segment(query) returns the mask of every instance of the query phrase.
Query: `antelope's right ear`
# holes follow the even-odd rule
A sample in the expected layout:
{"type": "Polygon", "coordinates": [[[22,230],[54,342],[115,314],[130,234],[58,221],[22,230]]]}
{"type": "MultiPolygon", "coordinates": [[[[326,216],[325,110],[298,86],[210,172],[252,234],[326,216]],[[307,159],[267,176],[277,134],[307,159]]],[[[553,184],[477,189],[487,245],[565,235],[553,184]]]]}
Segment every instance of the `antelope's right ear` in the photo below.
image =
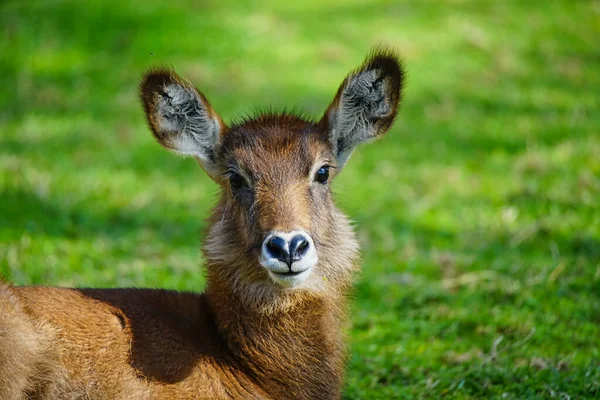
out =
{"type": "Polygon", "coordinates": [[[148,122],[155,138],[164,147],[183,155],[194,156],[209,175],[214,178],[218,174],[215,156],[215,151],[226,127],[222,120],[214,111],[204,96],[189,82],[181,78],[170,70],[155,70],[147,73],[144,77],[140,85],[141,98],[148,122]]]}

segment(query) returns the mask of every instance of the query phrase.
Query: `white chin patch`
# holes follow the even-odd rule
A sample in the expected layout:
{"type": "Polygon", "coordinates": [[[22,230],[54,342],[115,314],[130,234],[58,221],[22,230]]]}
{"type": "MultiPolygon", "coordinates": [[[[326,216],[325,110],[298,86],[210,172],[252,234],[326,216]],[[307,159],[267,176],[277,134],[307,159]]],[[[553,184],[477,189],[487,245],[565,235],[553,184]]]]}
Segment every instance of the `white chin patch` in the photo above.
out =
{"type": "Polygon", "coordinates": [[[281,274],[269,271],[269,275],[272,280],[278,284],[284,287],[293,288],[301,286],[304,281],[308,278],[312,271],[312,268],[308,268],[308,269],[304,271],[297,274],[292,275],[288,274],[281,274]]]}

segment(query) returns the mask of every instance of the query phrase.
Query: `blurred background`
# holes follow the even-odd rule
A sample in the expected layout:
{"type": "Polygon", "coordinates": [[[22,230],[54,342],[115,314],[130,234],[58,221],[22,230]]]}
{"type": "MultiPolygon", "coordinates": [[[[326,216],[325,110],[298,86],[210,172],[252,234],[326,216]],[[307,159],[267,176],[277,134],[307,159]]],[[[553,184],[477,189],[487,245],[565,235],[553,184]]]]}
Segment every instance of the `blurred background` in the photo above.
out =
{"type": "Polygon", "coordinates": [[[395,126],[384,140],[358,150],[334,186],[340,206],[356,223],[364,255],[363,272],[358,282],[352,311],[351,350],[344,398],[600,398],[600,2],[581,0],[517,1],[456,0],[422,1],[306,1],[298,2],[149,0],[145,1],[5,0],[0,3],[0,277],[15,283],[90,287],[143,286],[200,291],[204,284],[200,247],[204,222],[218,190],[193,161],[169,154],[151,139],[137,97],[138,81],[146,68],[167,63],[196,84],[226,120],[269,105],[295,107],[319,118],[347,72],[359,64],[374,45],[385,44],[397,50],[405,61],[408,77],[403,105],[395,126]]]}

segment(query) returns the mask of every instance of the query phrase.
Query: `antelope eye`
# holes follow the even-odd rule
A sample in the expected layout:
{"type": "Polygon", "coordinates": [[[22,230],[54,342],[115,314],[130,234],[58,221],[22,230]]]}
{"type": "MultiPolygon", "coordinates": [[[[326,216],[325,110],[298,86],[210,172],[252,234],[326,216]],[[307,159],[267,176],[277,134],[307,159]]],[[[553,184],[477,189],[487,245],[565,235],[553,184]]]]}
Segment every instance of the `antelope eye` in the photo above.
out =
{"type": "Polygon", "coordinates": [[[240,189],[246,186],[246,182],[244,178],[239,174],[237,172],[231,171],[229,172],[228,173],[228,177],[231,187],[235,190],[240,189]]]}
{"type": "Polygon", "coordinates": [[[317,172],[315,178],[316,181],[323,184],[327,183],[329,176],[329,172],[330,166],[326,165],[320,168],[317,172]]]}

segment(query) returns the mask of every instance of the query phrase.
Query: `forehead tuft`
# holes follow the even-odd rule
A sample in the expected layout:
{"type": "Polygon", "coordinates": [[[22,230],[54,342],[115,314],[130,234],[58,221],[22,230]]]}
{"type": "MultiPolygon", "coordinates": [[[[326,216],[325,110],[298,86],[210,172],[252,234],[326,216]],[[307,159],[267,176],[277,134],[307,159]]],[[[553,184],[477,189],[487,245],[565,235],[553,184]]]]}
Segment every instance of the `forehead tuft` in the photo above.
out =
{"type": "Polygon", "coordinates": [[[252,115],[244,116],[232,124],[232,128],[244,127],[250,129],[260,129],[266,127],[277,127],[284,126],[300,128],[308,125],[313,126],[314,122],[310,117],[294,111],[288,112],[284,111],[278,112],[267,111],[252,115]]]}
{"type": "Polygon", "coordinates": [[[223,136],[221,151],[224,156],[232,155],[236,157],[245,155],[252,158],[266,156],[281,158],[287,158],[285,155],[305,158],[315,154],[326,147],[326,135],[319,133],[319,126],[309,119],[292,114],[282,113],[278,114],[268,113],[245,119],[235,123],[223,136]]]}

